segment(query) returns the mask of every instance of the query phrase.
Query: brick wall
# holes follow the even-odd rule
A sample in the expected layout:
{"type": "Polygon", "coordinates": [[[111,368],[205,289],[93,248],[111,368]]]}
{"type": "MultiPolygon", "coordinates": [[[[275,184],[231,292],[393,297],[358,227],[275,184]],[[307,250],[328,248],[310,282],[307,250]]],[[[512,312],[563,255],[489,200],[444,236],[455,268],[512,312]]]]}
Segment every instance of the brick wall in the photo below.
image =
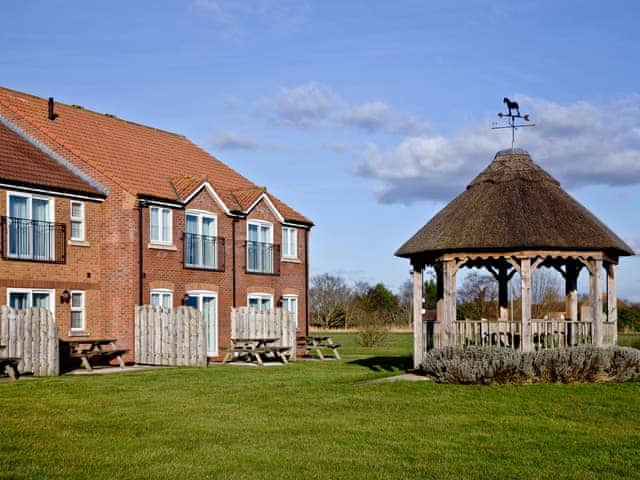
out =
{"type": "MultiPolygon", "coordinates": [[[[90,172],[110,190],[105,202],[85,201],[86,242],[82,245],[67,244],[67,262],[63,265],[6,260],[0,260],[0,304],[6,303],[7,288],[25,288],[54,289],[55,315],[61,338],[68,339],[70,333],[70,305],[60,303],[60,296],[64,290],[84,290],[86,294],[86,334],[95,337],[115,337],[120,347],[134,349],[134,308],[139,299],[139,211],[136,198],[122,190],[118,185],[96,172],[90,172]]],[[[235,219],[236,242],[234,246],[233,239],[234,220],[225,214],[205,188],[185,208],[215,213],[217,220],[217,236],[225,239],[225,272],[185,269],[183,263],[183,233],[185,229],[185,209],[173,209],[173,245],[159,249],[149,244],[149,208],[142,208],[143,264],[143,303],[150,303],[150,290],[156,288],[172,289],[174,306],[179,306],[186,291],[203,290],[217,292],[219,348],[228,345],[230,340],[230,312],[233,305],[233,286],[234,282],[233,259],[234,248],[236,253],[235,292],[236,306],[246,306],[248,293],[260,292],[273,294],[275,306],[279,306],[280,296],[288,294],[298,295],[299,334],[306,334],[304,230],[298,229],[298,261],[281,261],[279,275],[265,275],[246,273],[246,259],[247,219],[235,219]]],[[[249,218],[273,223],[274,244],[282,245],[282,226],[267,204],[263,201],[250,213],[249,218]]],[[[70,233],[70,199],[55,195],[55,221],[67,224],[67,239],[70,233]]],[[[0,189],[0,214],[6,215],[6,191],[0,189]]],[[[131,352],[126,360],[134,359],[131,352]]]]}

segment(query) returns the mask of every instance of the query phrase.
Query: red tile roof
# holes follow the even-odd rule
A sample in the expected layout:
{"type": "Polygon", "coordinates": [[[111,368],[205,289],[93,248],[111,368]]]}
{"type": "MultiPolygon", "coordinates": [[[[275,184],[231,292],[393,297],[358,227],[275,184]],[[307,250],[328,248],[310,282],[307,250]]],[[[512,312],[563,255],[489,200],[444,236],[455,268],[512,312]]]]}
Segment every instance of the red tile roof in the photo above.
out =
{"type": "MultiPolygon", "coordinates": [[[[234,192],[258,188],[252,182],[192,143],[184,136],[119,119],[111,115],[97,113],[84,108],[55,102],[56,120],[48,120],[48,107],[46,99],[0,87],[0,114],[15,125],[63,157],[86,163],[114,181],[125,190],[135,195],[144,195],[175,200],[181,200],[188,196],[187,189],[201,185],[196,179],[206,179],[230,209],[234,210],[234,192]]],[[[272,199],[287,221],[311,223],[308,219],[280,201],[272,199]]]]}
{"type": "Polygon", "coordinates": [[[11,183],[49,188],[55,190],[69,191],[89,194],[93,196],[104,196],[97,188],[85,181],[10,129],[4,125],[0,124],[0,180],[11,183]]]}

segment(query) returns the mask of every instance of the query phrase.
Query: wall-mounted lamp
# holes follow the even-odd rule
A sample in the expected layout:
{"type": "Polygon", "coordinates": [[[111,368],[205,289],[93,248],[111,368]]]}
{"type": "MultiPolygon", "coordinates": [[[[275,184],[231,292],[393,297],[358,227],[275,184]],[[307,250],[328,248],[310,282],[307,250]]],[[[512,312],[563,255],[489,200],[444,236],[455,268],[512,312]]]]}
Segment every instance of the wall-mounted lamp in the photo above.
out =
{"type": "Polygon", "coordinates": [[[182,299],[182,304],[183,306],[187,305],[189,299],[189,295],[185,293],[185,294],[182,299]]]}
{"type": "Polygon", "coordinates": [[[69,291],[65,289],[60,297],[60,303],[62,304],[69,303],[71,298],[71,295],[69,291]]]}

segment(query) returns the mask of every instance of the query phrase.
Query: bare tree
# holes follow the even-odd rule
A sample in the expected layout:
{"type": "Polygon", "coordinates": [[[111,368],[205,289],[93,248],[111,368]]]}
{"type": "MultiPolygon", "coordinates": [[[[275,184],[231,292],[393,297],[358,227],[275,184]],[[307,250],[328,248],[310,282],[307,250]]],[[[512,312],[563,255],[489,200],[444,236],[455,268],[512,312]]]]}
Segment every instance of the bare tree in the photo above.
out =
{"type": "Polygon", "coordinates": [[[341,326],[348,326],[352,308],[353,293],[352,290],[341,276],[328,274],[317,275],[312,277],[310,283],[309,295],[310,299],[310,309],[313,319],[313,323],[326,328],[341,326]]]}
{"type": "Polygon", "coordinates": [[[532,286],[531,290],[532,296],[532,318],[542,318],[549,313],[557,309],[562,300],[561,283],[559,274],[547,268],[535,270],[532,275],[532,286]]]}
{"type": "Polygon", "coordinates": [[[482,318],[486,318],[491,314],[495,315],[497,311],[497,305],[496,305],[498,293],[497,282],[492,276],[473,271],[467,275],[457,293],[458,297],[459,303],[468,306],[467,313],[473,317],[482,318]]]}

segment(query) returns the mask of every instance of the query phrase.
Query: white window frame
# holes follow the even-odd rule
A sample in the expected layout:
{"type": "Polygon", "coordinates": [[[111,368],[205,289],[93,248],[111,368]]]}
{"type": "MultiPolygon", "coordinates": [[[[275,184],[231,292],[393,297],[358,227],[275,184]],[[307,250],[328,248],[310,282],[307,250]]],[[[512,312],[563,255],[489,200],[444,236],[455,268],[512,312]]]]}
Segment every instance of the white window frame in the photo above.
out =
{"type": "MultiPolygon", "coordinates": [[[[48,201],[49,210],[48,214],[49,218],[48,222],[55,223],[55,198],[47,195],[32,194],[27,192],[7,191],[6,198],[6,214],[8,218],[10,215],[10,205],[11,197],[21,197],[27,199],[27,217],[25,220],[33,221],[32,203],[33,199],[39,199],[48,201]]],[[[35,255],[35,254],[32,250],[28,255],[12,254],[8,254],[9,257],[14,258],[19,258],[32,259],[36,260],[42,258],[35,255]]],[[[50,236],[51,245],[48,247],[55,260],[55,238],[56,234],[55,228],[50,236]]],[[[7,242],[9,242],[10,228],[10,221],[7,221],[6,229],[7,228],[6,234],[7,242]]]]}
{"type": "Polygon", "coordinates": [[[74,200],[70,200],[70,241],[85,241],[85,202],[74,200]],[[80,223],[81,229],[81,235],[78,239],[73,237],[73,223],[80,223]],[[73,208],[74,204],[79,204],[80,206],[81,213],[80,217],[73,217],[73,208]]]}
{"type": "Polygon", "coordinates": [[[71,290],[70,293],[70,298],[69,302],[71,315],[70,326],[72,331],[85,331],[86,327],[86,296],[85,291],[77,290],[71,290]],[[81,327],[73,327],[73,312],[81,312],[82,316],[82,322],[81,327]],[[81,307],[73,307],[73,295],[75,294],[81,296],[81,307]]]}
{"type": "MultiPolygon", "coordinates": [[[[216,270],[218,266],[218,251],[217,253],[218,245],[218,218],[215,213],[203,210],[190,209],[185,211],[184,228],[186,234],[187,215],[195,216],[198,217],[197,228],[197,235],[202,236],[203,218],[210,218],[214,220],[214,225],[215,227],[213,236],[216,238],[213,256],[213,266],[206,266],[198,264],[190,264],[187,266],[192,267],[216,270]]],[[[200,261],[204,259],[202,252],[199,253],[200,261]]]]}
{"type": "Polygon", "coordinates": [[[197,310],[203,313],[203,297],[215,298],[215,312],[216,334],[215,333],[216,342],[215,349],[210,351],[207,347],[207,356],[217,356],[219,353],[219,348],[220,340],[219,336],[220,330],[219,305],[219,298],[217,292],[205,290],[192,290],[190,291],[186,291],[186,295],[197,298],[197,310]]]}
{"type": "Polygon", "coordinates": [[[298,229],[294,227],[286,226],[282,226],[282,257],[286,259],[298,259],[298,229]],[[289,238],[293,240],[292,242],[285,242],[285,232],[288,232],[289,238]],[[289,246],[291,246],[291,251],[289,251],[289,246]]]}
{"type": "Polygon", "coordinates": [[[154,206],[149,206],[149,240],[151,244],[168,245],[173,245],[173,212],[171,208],[166,207],[154,206]],[[157,209],[158,213],[158,233],[160,238],[154,240],[152,233],[153,233],[152,226],[152,211],[157,209]],[[163,241],[162,237],[162,233],[164,230],[163,217],[162,212],[166,210],[169,212],[169,216],[168,220],[169,224],[168,233],[168,239],[163,241]]]}
{"type": "Polygon", "coordinates": [[[299,307],[299,299],[298,295],[291,294],[287,294],[282,296],[282,307],[291,313],[291,311],[289,308],[291,302],[295,301],[295,312],[293,312],[295,316],[295,324],[296,328],[298,327],[299,307]],[[286,308],[285,306],[286,303],[286,308]]]}
{"type": "Polygon", "coordinates": [[[269,300],[271,308],[272,310],[274,307],[274,296],[273,294],[263,293],[251,293],[247,295],[247,308],[251,308],[249,307],[250,301],[250,299],[257,299],[261,301],[267,299],[265,300],[269,300]]]}
{"type": "Polygon", "coordinates": [[[272,274],[275,270],[276,267],[275,262],[280,260],[273,258],[275,254],[273,246],[274,238],[274,228],[273,223],[265,220],[253,219],[247,221],[246,234],[246,239],[248,243],[250,237],[249,230],[251,225],[257,226],[260,230],[260,227],[268,227],[268,241],[264,242],[257,241],[259,243],[268,244],[272,245],[272,249],[271,253],[272,259],[271,272],[264,272],[260,270],[249,270],[249,248],[247,248],[246,255],[247,269],[249,273],[263,273],[272,274]]]}
{"type": "Polygon", "coordinates": [[[160,295],[160,302],[157,306],[165,308],[173,308],[173,291],[169,289],[163,289],[159,288],[157,289],[152,289],[150,292],[150,304],[153,305],[153,295],[160,295]],[[162,300],[163,296],[169,295],[169,307],[164,307],[162,300]]]}
{"type": "Polygon", "coordinates": [[[269,238],[267,242],[261,242],[264,243],[268,243],[273,244],[274,230],[273,223],[265,220],[252,219],[247,221],[247,240],[249,240],[249,229],[250,225],[255,225],[259,227],[265,227],[263,226],[269,227],[269,238]]]}
{"type": "Polygon", "coordinates": [[[11,293],[25,293],[29,294],[29,304],[32,306],[27,308],[32,308],[33,304],[33,293],[45,293],[49,294],[50,298],[50,309],[55,319],[55,303],[56,305],[55,289],[26,288],[7,288],[6,295],[6,303],[9,307],[10,303],[10,297],[11,293]]]}

